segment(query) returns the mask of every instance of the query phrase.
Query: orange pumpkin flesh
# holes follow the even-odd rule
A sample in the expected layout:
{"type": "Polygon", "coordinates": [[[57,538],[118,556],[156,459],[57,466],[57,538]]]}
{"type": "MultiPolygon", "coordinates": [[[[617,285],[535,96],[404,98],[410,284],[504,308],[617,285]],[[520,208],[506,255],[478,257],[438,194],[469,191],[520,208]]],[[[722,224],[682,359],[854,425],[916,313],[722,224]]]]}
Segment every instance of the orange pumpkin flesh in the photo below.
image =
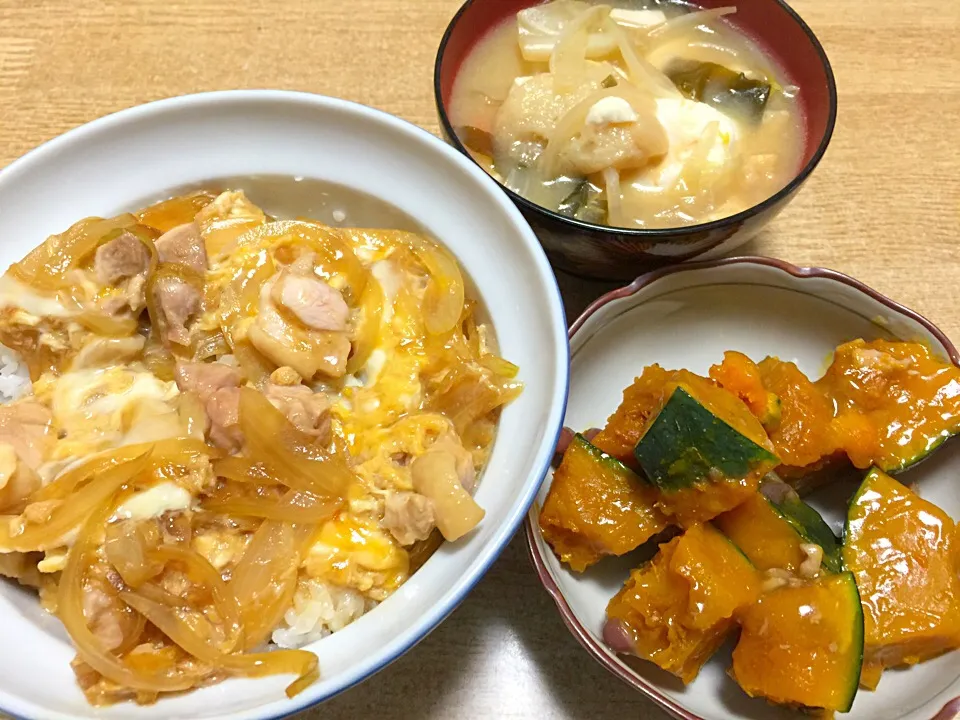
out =
{"type": "Polygon", "coordinates": [[[657,491],[631,471],[600,451],[578,435],[570,445],[555,473],[539,519],[544,537],[561,559],[576,571],[581,572],[605,555],[619,555],[631,551],[667,527],[667,519],[654,507],[657,491]]]}
{"type": "Polygon", "coordinates": [[[734,616],[737,610],[753,602],[759,595],[759,577],[747,559],[717,530],[707,524],[692,526],[682,535],[661,546],[659,552],[651,561],[632,572],[624,587],[609,603],[607,608],[608,628],[612,626],[627,637],[632,654],[649,660],[688,683],[694,679],[705,662],[719,647],[735,625],[734,616]]]}
{"type": "Polygon", "coordinates": [[[744,552],[759,571],[765,571],[774,568],[784,569],[796,574],[806,557],[800,546],[805,541],[760,493],[754,493],[750,498],[732,510],[721,515],[714,520],[714,524],[739,548],[744,552]]]}
{"type": "Polygon", "coordinates": [[[942,511],[878,469],[872,469],[850,505],[843,549],[844,563],[855,575],[863,602],[865,625],[865,685],[875,685],[883,668],[914,664],[960,646],[960,583],[956,567],[957,532],[953,521],[942,511]]]}
{"type": "Polygon", "coordinates": [[[608,420],[607,425],[592,440],[594,445],[632,468],[637,468],[634,452],[635,447],[647,425],[650,418],[662,404],[667,386],[670,382],[685,381],[699,377],[685,370],[669,371],[655,364],[645,368],[642,374],[628,387],[624,390],[622,403],[608,420]]]}
{"type": "Polygon", "coordinates": [[[759,367],[747,355],[734,351],[726,351],[722,363],[712,366],[709,371],[709,376],[726,390],[737,396],[761,422],[769,432],[779,424],[781,413],[781,402],[776,393],[772,392],[765,386],[759,367]]]}
{"type": "Polygon", "coordinates": [[[809,474],[837,452],[839,445],[832,432],[831,426],[834,410],[831,400],[792,362],[785,362],[773,357],[768,357],[759,364],[759,370],[765,387],[780,398],[780,423],[768,433],[775,450],[782,463],[777,472],[782,478],[793,478],[809,474]]]}
{"type": "Polygon", "coordinates": [[[830,427],[855,467],[866,468],[875,465],[888,472],[903,468],[925,457],[947,437],[960,431],[960,368],[936,360],[927,348],[915,343],[856,340],[837,347],[830,368],[816,385],[835,402],[836,417],[830,427]]]}
{"type": "Polygon", "coordinates": [[[733,655],[733,664],[730,673],[749,696],[766,698],[774,703],[845,712],[851,706],[858,685],[863,647],[863,622],[856,586],[850,572],[837,575],[828,575],[810,584],[783,587],[763,596],[740,613],[741,634],[733,655]]]}

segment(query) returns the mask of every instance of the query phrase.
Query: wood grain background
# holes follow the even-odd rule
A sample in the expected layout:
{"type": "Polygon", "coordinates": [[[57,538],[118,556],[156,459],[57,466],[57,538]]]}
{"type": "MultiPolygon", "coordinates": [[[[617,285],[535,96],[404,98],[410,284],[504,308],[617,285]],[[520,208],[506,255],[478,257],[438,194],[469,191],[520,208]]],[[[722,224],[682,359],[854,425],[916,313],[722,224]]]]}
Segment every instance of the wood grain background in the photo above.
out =
{"type": "MultiPolygon", "coordinates": [[[[102,115],[147,101],[197,91],[237,88],[285,88],[333,95],[376,106],[437,132],[432,96],[432,67],[437,43],[460,2],[451,0],[0,0],[0,166],[64,131],[102,115]]],[[[819,169],[791,205],[746,251],[845,271],[934,320],[953,338],[960,340],[960,267],[957,248],[960,214],[960,0],[794,0],[793,5],[819,35],[834,65],[840,96],[839,120],[833,142],[819,169]]],[[[531,570],[517,538],[479,587],[438,631],[378,677],[302,717],[306,718],[527,718],[629,717],[662,720],[666,715],[613,679],[586,657],[566,631],[531,570]]],[[[602,288],[564,278],[571,313],[602,288]]]]}

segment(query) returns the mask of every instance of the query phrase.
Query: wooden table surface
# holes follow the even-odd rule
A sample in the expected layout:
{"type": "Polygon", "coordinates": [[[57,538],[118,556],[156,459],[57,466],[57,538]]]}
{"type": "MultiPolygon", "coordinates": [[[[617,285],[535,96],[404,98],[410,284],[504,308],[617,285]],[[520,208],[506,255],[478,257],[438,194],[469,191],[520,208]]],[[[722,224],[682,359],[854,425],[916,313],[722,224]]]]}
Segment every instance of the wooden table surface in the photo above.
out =
{"type": "MultiPolygon", "coordinates": [[[[437,132],[432,95],[432,67],[437,44],[459,0],[0,0],[0,167],[40,143],[98,116],[151,100],[198,91],[235,88],[285,88],[338,96],[381,108],[437,132]]],[[[845,271],[931,318],[955,339],[960,340],[960,266],[957,249],[960,214],[960,0],[794,0],[793,5],[816,31],[833,62],[839,88],[839,119],[831,147],[818,170],[790,206],[746,251],[845,271]]],[[[449,620],[410,653],[369,682],[302,716],[317,719],[351,718],[598,717],[627,717],[659,720],[667,716],[592,663],[566,631],[530,567],[518,537],[479,586],[449,620]]],[[[601,289],[564,278],[570,313],[601,289]]]]}

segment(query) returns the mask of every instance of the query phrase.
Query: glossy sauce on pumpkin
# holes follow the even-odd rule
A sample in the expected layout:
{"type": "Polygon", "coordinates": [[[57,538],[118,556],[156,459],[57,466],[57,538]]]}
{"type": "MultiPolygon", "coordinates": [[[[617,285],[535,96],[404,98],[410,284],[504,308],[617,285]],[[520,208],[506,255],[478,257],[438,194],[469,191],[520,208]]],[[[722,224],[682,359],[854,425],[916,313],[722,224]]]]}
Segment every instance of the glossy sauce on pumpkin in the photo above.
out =
{"type": "Polygon", "coordinates": [[[795,587],[784,587],[765,595],[740,613],[741,635],[733,654],[732,675],[748,695],[778,703],[846,712],[852,700],[859,680],[862,649],[862,620],[855,586],[849,573],[825,577],[815,582],[795,587]]]}
{"type": "Polygon", "coordinates": [[[739,397],[757,418],[768,432],[779,424],[781,410],[779,397],[765,386],[759,367],[747,355],[734,351],[726,351],[722,363],[712,366],[709,371],[709,376],[723,388],[739,397]]]}
{"type": "Polygon", "coordinates": [[[960,646],[960,581],[957,574],[957,542],[954,522],[942,510],[875,468],[865,480],[850,507],[843,551],[845,565],[855,574],[862,601],[865,623],[867,667],[892,667],[903,664],[913,664],[960,646]]]}
{"type": "Polygon", "coordinates": [[[620,555],[636,548],[667,527],[667,520],[654,506],[657,490],[625,468],[619,474],[608,464],[615,462],[590,446],[578,436],[570,445],[559,468],[555,472],[539,520],[544,537],[561,559],[579,573],[606,555],[620,555]]]}
{"type": "MultiPolygon", "coordinates": [[[[760,478],[777,464],[775,456],[770,455],[772,446],[761,424],[740,399],[711,380],[690,374],[685,380],[668,382],[663,391],[664,404],[677,388],[681,388],[722,424],[725,434],[731,429],[754,445],[750,453],[758,453],[743,465],[745,472],[741,475],[728,476],[714,466],[709,476],[685,485],[679,485],[660,491],[656,506],[683,527],[710,520],[720,514],[737,506],[756,491],[760,478]]],[[[713,448],[716,452],[725,453],[726,449],[722,444],[713,448]]],[[[691,448],[699,460],[702,454],[698,448],[691,448]]],[[[720,462],[712,456],[704,456],[707,461],[720,462]]],[[[655,413],[651,419],[651,423],[657,418],[655,413]]]]}
{"type": "Polygon", "coordinates": [[[760,493],[755,493],[733,510],[720,515],[713,523],[739,548],[743,551],[760,572],[778,567],[796,574],[806,557],[801,548],[804,540],[760,493]]]}
{"type": "Polygon", "coordinates": [[[836,452],[837,444],[830,427],[833,411],[832,401],[793,363],[770,357],[759,363],[759,370],[766,388],[777,395],[780,400],[780,419],[775,428],[769,430],[769,436],[782,463],[776,472],[788,477],[806,472],[836,452]]]}
{"type": "Polygon", "coordinates": [[[899,470],[923,458],[945,439],[960,430],[960,368],[942,362],[933,357],[927,347],[914,343],[856,340],[837,347],[831,366],[817,385],[833,402],[835,415],[831,430],[855,467],[864,468],[876,465],[887,471],[899,470]]]}
{"type": "Polygon", "coordinates": [[[670,382],[689,381],[697,376],[685,370],[669,371],[654,363],[646,368],[623,393],[623,399],[614,414],[609,417],[606,425],[593,440],[593,444],[630,467],[636,468],[637,464],[634,455],[634,448],[645,430],[650,419],[662,404],[667,386],[670,382]]]}
{"type": "Polygon", "coordinates": [[[760,592],[758,575],[747,559],[722,535],[709,525],[695,525],[680,536],[663,545],[655,558],[632,572],[624,587],[607,605],[608,620],[617,622],[631,640],[635,655],[649,660],[688,683],[695,678],[704,662],[718,649],[734,626],[735,611],[754,601],[760,592]]]}

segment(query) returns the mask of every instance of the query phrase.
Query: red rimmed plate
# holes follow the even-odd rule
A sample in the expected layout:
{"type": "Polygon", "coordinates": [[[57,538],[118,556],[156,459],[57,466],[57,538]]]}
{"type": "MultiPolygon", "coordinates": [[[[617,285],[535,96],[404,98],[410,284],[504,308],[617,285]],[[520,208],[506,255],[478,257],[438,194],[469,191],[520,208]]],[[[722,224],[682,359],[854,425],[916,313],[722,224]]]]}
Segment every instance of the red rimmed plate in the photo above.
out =
{"type": "MultiPolygon", "coordinates": [[[[578,429],[602,426],[621,400],[623,390],[645,366],[654,363],[704,374],[728,350],[738,350],[758,360],[770,354],[794,362],[811,377],[820,377],[836,344],[858,337],[923,341],[944,358],[960,365],[960,353],[941,331],[926,319],[842,273],[820,268],[802,268],[767,258],[733,258],[673,267],[644,275],[627,287],[609,293],[591,305],[570,329],[571,383],[565,425],[578,429]]],[[[719,652],[688,687],[648,662],[625,660],[605,647],[601,635],[606,604],[644,555],[638,554],[606,559],[580,575],[560,564],[540,534],[536,519],[551,481],[548,476],[526,521],[527,538],[534,565],[569,629],[589,653],[608,670],[683,720],[776,720],[802,716],[747,697],[725,673],[730,664],[729,646],[719,652]]],[[[912,668],[886,673],[876,692],[860,691],[848,717],[852,720],[947,720],[960,708],[960,655],[950,654],[912,668]]],[[[899,477],[956,518],[960,518],[960,497],[955,480],[960,472],[960,443],[948,443],[929,460],[899,477]]],[[[838,534],[842,524],[842,499],[855,488],[835,488],[812,499],[838,534]]]]}

